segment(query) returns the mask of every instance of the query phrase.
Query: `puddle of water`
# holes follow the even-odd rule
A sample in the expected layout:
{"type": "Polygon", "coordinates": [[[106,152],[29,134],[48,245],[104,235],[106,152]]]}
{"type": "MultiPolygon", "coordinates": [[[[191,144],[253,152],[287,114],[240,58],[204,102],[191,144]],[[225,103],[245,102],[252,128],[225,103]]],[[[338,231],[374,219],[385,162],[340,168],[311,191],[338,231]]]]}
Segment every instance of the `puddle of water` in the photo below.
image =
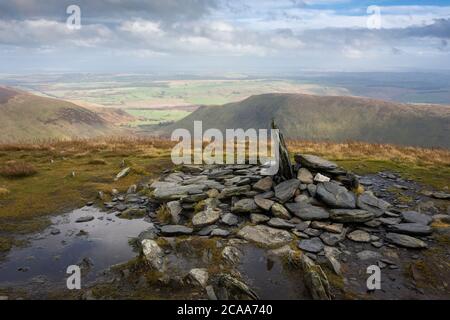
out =
{"type": "Polygon", "coordinates": [[[297,270],[287,270],[284,266],[280,258],[268,254],[266,250],[249,245],[240,248],[243,253],[240,264],[238,268],[246,282],[258,295],[262,299],[290,300],[309,299],[303,283],[301,271],[297,270]]]}
{"type": "Polygon", "coordinates": [[[129,238],[134,237],[142,231],[148,228],[150,224],[141,219],[131,220],[118,219],[114,214],[107,214],[94,207],[85,207],[52,219],[53,225],[41,233],[31,237],[29,245],[25,247],[12,250],[0,264],[0,287],[23,285],[33,283],[42,282],[65,286],[67,276],[66,271],[68,266],[78,264],[86,257],[94,264],[90,268],[88,274],[83,274],[83,282],[94,280],[101,272],[116,264],[126,262],[137,255],[128,243],[129,238]],[[95,217],[92,221],[81,223],[74,222],[79,218],[87,215],[95,217]],[[55,228],[61,232],[55,235],[51,233],[55,228]],[[77,235],[82,230],[86,231],[87,235],[77,235]],[[19,271],[21,267],[26,270],[19,271]]]}

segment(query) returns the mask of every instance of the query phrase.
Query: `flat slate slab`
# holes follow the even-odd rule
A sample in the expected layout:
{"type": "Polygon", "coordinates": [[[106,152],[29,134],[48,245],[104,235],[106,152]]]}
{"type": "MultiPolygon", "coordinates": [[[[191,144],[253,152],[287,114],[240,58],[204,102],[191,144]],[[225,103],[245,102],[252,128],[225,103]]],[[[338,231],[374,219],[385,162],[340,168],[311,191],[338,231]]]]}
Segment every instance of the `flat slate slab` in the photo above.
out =
{"type": "Polygon", "coordinates": [[[193,229],[182,225],[166,225],[161,227],[161,233],[166,236],[189,235],[193,233],[193,229]]]}
{"type": "Polygon", "coordinates": [[[311,204],[303,203],[286,203],[285,205],[288,210],[296,216],[303,220],[323,220],[328,219],[330,215],[328,211],[323,208],[310,205],[311,204]]]}
{"type": "Polygon", "coordinates": [[[407,235],[401,234],[391,233],[386,234],[386,239],[390,242],[399,246],[406,247],[404,248],[418,249],[422,249],[427,248],[427,244],[423,241],[407,235]]]}
{"type": "Polygon", "coordinates": [[[275,193],[275,197],[282,203],[284,203],[289,200],[289,199],[294,197],[294,195],[300,184],[300,181],[297,179],[292,179],[283,182],[277,185],[274,189],[275,193]]]}
{"type": "Polygon", "coordinates": [[[298,247],[302,250],[312,253],[318,253],[324,249],[324,245],[320,239],[321,238],[316,238],[304,240],[300,240],[298,243],[298,247]]]}
{"type": "Polygon", "coordinates": [[[432,231],[431,227],[418,223],[403,223],[395,225],[390,225],[389,228],[392,232],[411,235],[425,236],[429,235],[433,232],[432,231]]]}
{"type": "Polygon", "coordinates": [[[337,164],[322,158],[314,155],[304,154],[298,154],[294,156],[296,162],[301,164],[303,166],[311,169],[318,170],[322,170],[327,171],[336,169],[338,166],[337,164]]]}
{"type": "Polygon", "coordinates": [[[402,215],[403,220],[410,223],[418,223],[426,225],[429,225],[432,221],[432,217],[427,215],[423,214],[413,211],[406,211],[408,212],[403,212],[402,215]]]}
{"type": "Polygon", "coordinates": [[[246,226],[238,231],[237,235],[242,238],[246,240],[250,241],[265,247],[269,247],[273,248],[276,247],[280,247],[288,243],[293,240],[293,236],[287,231],[274,228],[262,225],[255,226],[246,226]]]}
{"type": "Polygon", "coordinates": [[[352,209],[356,207],[356,198],[353,192],[348,191],[345,187],[341,186],[334,182],[326,182],[320,183],[317,187],[316,194],[318,198],[326,204],[333,208],[345,208],[352,209]]]}
{"type": "Polygon", "coordinates": [[[363,223],[372,220],[375,216],[374,214],[365,210],[351,209],[332,209],[334,210],[330,210],[330,218],[332,221],[344,223],[363,223]]]}

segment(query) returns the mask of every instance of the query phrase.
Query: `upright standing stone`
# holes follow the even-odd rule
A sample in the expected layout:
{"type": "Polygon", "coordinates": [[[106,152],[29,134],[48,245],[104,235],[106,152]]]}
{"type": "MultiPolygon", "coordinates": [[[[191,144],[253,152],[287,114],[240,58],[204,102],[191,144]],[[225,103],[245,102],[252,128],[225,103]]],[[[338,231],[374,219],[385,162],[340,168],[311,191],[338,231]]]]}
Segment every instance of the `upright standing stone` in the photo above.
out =
{"type": "MultiPolygon", "coordinates": [[[[283,180],[287,180],[295,178],[294,174],[288,151],[286,146],[283,134],[279,131],[278,130],[279,144],[279,167],[278,176],[280,176],[283,180]]],[[[272,126],[271,124],[272,129],[279,129],[276,125],[273,119],[272,121],[272,126]]]]}

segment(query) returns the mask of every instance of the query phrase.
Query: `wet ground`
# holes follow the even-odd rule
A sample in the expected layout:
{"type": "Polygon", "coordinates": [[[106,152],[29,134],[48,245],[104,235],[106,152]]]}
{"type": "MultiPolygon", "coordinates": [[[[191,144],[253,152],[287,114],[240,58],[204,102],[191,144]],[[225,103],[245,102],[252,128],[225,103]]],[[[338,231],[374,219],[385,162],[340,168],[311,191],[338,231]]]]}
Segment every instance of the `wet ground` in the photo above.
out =
{"type": "Polygon", "coordinates": [[[94,207],[85,207],[52,219],[53,225],[42,232],[31,236],[27,238],[28,244],[24,247],[18,248],[11,251],[0,264],[0,287],[7,287],[22,288],[30,286],[39,288],[48,287],[62,288],[66,286],[67,276],[66,271],[69,265],[78,265],[82,266],[83,282],[88,283],[94,281],[103,271],[116,264],[126,262],[137,255],[127,241],[148,227],[148,223],[141,219],[133,220],[118,219],[113,213],[108,214],[94,207]],[[82,223],[76,223],[77,219],[85,216],[93,216],[94,220],[82,223]]]}

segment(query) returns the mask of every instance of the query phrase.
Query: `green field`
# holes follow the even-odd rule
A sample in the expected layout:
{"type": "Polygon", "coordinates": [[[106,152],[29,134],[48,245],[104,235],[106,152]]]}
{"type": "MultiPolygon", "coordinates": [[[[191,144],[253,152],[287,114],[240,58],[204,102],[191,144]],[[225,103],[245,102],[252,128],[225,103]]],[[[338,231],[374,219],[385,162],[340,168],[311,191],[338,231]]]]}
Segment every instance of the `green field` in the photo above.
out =
{"type": "Polygon", "coordinates": [[[35,90],[43,94],[66,100],[78,100],[108,106],[131,108],[157,108],[169,106],[208,105],[218,105],[242,100],[252,95],[267,93],[302,93],[335,95],[336,94],[349,94],[344,88],[329,87],[284,80],[268,80],[264,79],[244,80],[178,80],[156,81],[138,81],[128,82],[124,81],[112,82],[61,82],[35,86],[35,90]]]}
{"type": "Polygon", "coordinates": [[[159,124],[167,122],[177,121],[185,117],[191,113],[189,111],[179,110],[165,110],[143,109],[126,109],[126,112],[139,119],[129,124],[131,127],[135,127],[147,125],[152,125],[159,124]]]}

